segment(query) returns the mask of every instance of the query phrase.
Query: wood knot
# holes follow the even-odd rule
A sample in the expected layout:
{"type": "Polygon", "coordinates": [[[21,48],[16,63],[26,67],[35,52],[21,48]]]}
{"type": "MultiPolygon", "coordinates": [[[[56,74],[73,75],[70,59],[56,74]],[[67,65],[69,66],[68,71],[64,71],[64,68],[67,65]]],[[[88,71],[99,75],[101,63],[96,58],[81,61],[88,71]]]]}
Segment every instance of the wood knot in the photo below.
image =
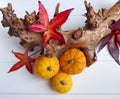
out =
{"type": "Polygon", "coordinates": [[[37,22],[38,19],[35,11],[29,14],[26,10],[25,20],[25,24],[30,25],[36,22],[37,22]]]}
{"type": "Polygon", "coordinates": [[[72,35],[72,37],[74,40],[78,40],[82,35],[83,31],[80,27],[79,29],[75,31],[72,35]]]}

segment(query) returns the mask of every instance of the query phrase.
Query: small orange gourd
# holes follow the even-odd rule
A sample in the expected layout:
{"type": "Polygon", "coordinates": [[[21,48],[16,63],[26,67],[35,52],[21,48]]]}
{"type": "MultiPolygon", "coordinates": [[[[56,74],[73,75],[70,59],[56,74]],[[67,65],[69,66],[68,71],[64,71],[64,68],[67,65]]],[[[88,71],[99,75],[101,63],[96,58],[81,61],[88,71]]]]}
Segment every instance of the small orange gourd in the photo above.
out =
{"type": "Polygon", "coordinates": [[[78,74],[83,71],[83,70],[86,66],[86,57],[82,51],[78,49],[74,48],[70,48],[72,49],[69,49],[64,52],[63,53],[60,57],[60,63],[61,71],[62,69],[65,73],[73,75],[71,74],[78,74]]]}

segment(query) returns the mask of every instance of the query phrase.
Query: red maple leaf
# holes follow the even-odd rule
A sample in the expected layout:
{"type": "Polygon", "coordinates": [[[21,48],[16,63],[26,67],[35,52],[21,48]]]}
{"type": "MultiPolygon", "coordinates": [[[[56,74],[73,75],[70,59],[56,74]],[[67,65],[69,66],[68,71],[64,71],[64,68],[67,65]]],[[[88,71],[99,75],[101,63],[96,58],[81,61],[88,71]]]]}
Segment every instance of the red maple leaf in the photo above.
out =
{"type": "Polygon", "coordinates": [[[39,6],[39,10],[38,14],[39,18],[39,22],[38,24],[34,24],[27,26],[27,28],[36,32],[43,33],[43,47],[45,47],[47,43],[50,39],[51,38],[61,41],[63,43],[65,43],[65,41],[62,34],[56,31],[57,28],[61,27],[62,24],[65,23],[65,22],[68,18],[69,15],[73,9],[74,8],[66,10],[58,14],[49,22],[48,14],[45,8],[41,2],[39,1],[38,0],[39,6]]]}
{"type": "Polygon", "coordinates": [[[108,46],[108,50],[110,54],[116,62],[120,65],[119,57],[120,53],[119,55],[120,51],[119,53],[120,41],[120,19],[114,23],[111,28],[111,33],[106,36],[101,40],[100,45],[98,51],[98,52],[107,45],[108,46]]]}
{"type": "Polygon", "coordinates": [[[35,59],[29,57],[28,55],[28,51],[26,50],[24,54],[16,52],[13,52],[13,53],[20,61],[13,65],[12,67],[8,72],[8,73],[11,72],[15,71],[19,69],[25,65],[27,70],[28,70],[29,73],[30,71],[31,75],[33,73],[32,68],[32,64],[30,63],[35,61],[35,59]]]}

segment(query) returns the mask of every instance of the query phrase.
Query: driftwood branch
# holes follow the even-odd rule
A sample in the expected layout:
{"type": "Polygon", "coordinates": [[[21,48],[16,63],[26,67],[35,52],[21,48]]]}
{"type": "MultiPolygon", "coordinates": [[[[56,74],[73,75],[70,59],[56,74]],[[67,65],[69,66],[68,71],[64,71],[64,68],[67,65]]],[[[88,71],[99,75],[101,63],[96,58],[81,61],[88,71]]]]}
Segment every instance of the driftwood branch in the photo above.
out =
{"type": "MultiPolygon", "coordinates": [[[[102,8],[96,13],[90,3],[87,3],[87,1],[84,1],[87,12],[85,14],[86,19],[87,17],[86,23],[84,27],[81,27],[75,30],[65,31],[59,28],[58,30],[63,36],[65,40],[66,44],[60,44],[62,43],[56,40],[50,39],[46,47],[42,49],[44,50],[41,52],[45,55],[47,55],[51,56],[60,51],[63,49],[72,48],[70,47],[80,48],[85,54],[87,58],[87,66],[89,66],[94,63],[97,59],[96,53],[95,52],[95,48],[99,41],[105,36],[110,33],[111,29],[110,28],[112,24],[120,18],[120,1],[119,1],[112,7],[108,10],[102,8]]],[[[42,40],[42,35],[26,29],[25,26],[28,25],[35,23],[38,20],[38,16],[36,12],[35,11],[29,14],[27,11],[24,19],[20,18],[17,17],[15,13],[14,15],[14,11],[11,4],[8,4],[8,6],[0,9],[2,12],[3,16],[2,25],[5,27],[9,27],[9,32],[8,32],[10,36],[15,36],[21,38],[21,40],[20,44],[26,48],[28,49],[32,49],[36,46],[38,46],[43,47],[41,46],[42,40]]],[[[55,11],[55,16],[59,11],[59,4],[58,4],[55,11]]]]}

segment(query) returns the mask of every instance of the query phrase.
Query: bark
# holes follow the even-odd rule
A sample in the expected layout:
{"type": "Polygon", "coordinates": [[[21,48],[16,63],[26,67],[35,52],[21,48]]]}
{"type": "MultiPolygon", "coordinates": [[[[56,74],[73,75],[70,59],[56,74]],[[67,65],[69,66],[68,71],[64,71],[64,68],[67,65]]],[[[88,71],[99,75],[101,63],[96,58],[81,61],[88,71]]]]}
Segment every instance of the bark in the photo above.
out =
{"type": "MultiPolygon", "coordinates": [[[[41,44],[42,42],[42,34],[39,34],[29,30],[27,30],[25,26],[29,24],[29,25],[37,22],[38,18],[37,14],[35,11],[30,14],[27,11],[24,19],[20,18],[17,17],[15,13],[14,15],[14,10],[12,9],[12,5],[9,3],[7,7],[3,8],[0,9],[2,12],[3,16],[2,25],[5,27],[9,27],[9,32],[8,32],[10,36],[15,36],[20,38],[21,40],[20,44],[26,48],[28,49],[32,49],[37,46],[39,46],[43,49],[42,53],[42,54],[50,56],[56,55],[55,54],[64,49],[72,48],[72,47],[81,49],[85,54],[87,58],[87,66],[89,66],[94,63],[97,59],[96,52],[95,54],[95,49],[99,41],[105,36],[110,33],[111,29],[110,28],[112,24],[120,18],[120,1],[119,1],[113,6],[108,10],[102,8],[96,13],[90,3],[87,3],[87,1],[85,1],[85,6],[87,11],[85,14],[86,19],[87,17],[86,23],[84,27],[81,27],[75,30],[73,30],[65,31],[60,28],[58,30],[63,36],[65,40],[66,44],[62,44],[62,43],[56,40],[50,39],[46,47],[44,48],[42,48],[41,44]]],[[[56,8],[54,16],[57,15],[59,8],[59,3],[56,8]]]]}

